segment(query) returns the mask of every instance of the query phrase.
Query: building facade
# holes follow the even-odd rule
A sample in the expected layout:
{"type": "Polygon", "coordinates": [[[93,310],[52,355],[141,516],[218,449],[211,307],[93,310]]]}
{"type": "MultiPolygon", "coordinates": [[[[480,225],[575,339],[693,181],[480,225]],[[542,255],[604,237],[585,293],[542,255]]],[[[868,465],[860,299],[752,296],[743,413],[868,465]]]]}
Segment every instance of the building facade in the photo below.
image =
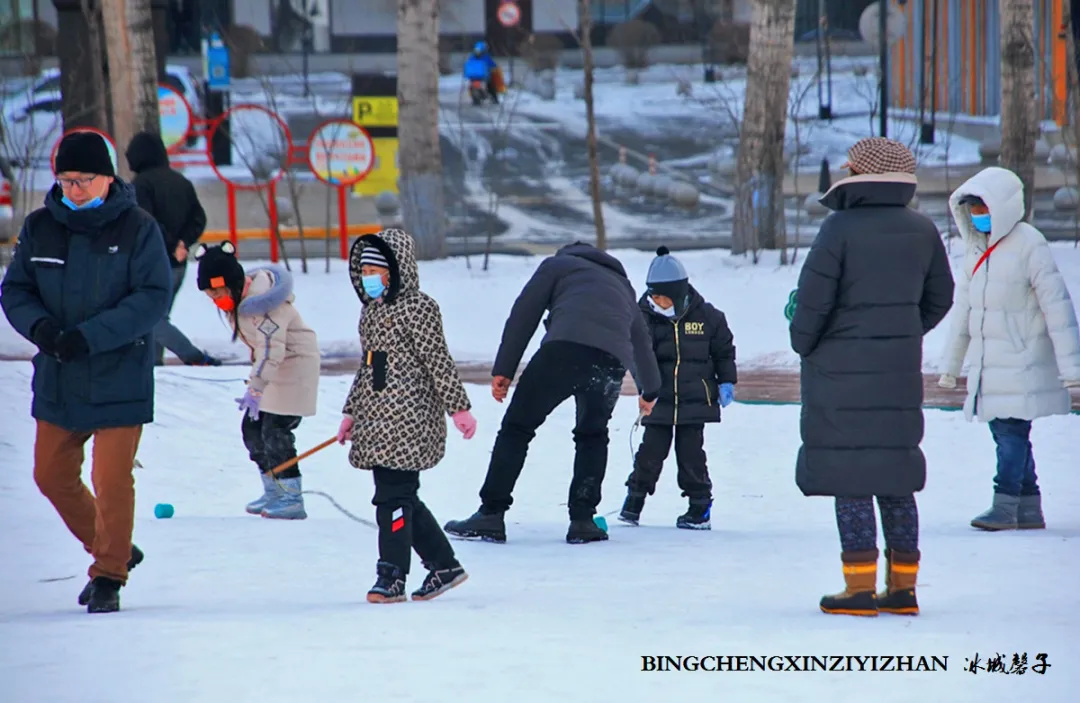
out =
{"type": "MultiPolygon", "coordinates": [[[[1001,107],[1001,48],[999,3],[985,0],[910,0],[900,7],[907,20],[904,37],[893,47],[891,71],[891,101],[895,107],[925,110],[927,114],[945,112],[984,116],[999,116],[1001,107]]],[[[1034,0],[1035,99],[1040,119],[1065,124],[1067,111],[1066,28],[1063,22],[1063,0],[1034,0]]]]}

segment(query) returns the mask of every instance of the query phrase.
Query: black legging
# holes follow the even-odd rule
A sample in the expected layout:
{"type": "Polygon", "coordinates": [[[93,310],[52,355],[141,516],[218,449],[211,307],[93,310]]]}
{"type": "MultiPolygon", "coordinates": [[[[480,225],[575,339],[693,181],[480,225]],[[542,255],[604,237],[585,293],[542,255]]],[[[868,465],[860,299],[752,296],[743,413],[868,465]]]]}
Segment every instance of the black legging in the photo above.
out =
{"type": "MultiPolygon", "coordinates": [[[[872,497],[836,497],[835,502],[836,516],[843,552],[863,552],[877,549],[876,519],[872,497]]],[[[877,501],[880,511],[886,547],[899,552],[917,552],[919,531],[918,514],[915,498],[911,496],[893,497],[878,496],[877,501]]]]}

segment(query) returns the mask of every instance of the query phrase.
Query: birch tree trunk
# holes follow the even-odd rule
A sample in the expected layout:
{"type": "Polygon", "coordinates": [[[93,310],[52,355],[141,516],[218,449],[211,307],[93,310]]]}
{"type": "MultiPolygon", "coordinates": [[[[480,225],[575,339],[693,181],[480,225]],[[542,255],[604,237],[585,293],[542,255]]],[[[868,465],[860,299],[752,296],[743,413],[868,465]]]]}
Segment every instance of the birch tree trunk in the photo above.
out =
{"type": "Polygon", "coordinates": [[[400,189],[403,224],[415,241],[417,257],[424,260],[444,258],[446,254],[443,180],[439,134],[438,72],[439,0],[397,0],[397,53],[398,73],[400,189]]]}
{"type": "MultiPolygon", "coordinates": [[[[134,135],[142,130],[160,133],[160,116],[157,95],[157,73],[152,21],[149,0],[102,0],[102,18],[107,50],[108,79],[112,111],[112,136],[121,154],[134,135]]],[[[131,174],[124,159],[118,156],[120,176],[130,178],[131,174]]]]}
{"type": "Polygon", "coordinates": [[[999,9],[1001,20],[1001,120],[1002,140],[1000,165],[1015,172],[1023,182],[1025,206],[1025,220],[1030,221],[1032,214],[1035,162],[1035,144],[1039,131],[1037,106],[1033,97],[1035,93],[1034,9],[1032,0],[1000,0],[999,9]]]}
{"type": "Polygon", "coordinates": [[[593,92],[594,74],[593,54],[591,40],[591,15],[590,0],[579,0],[579,25],[580,41],[583,57],[584,83],[584,99],[586,108],[587,128],[587,147],[590,175],[590,190],[596,235],[596,247],[602,250],[606,249],[606,230],[603,213],[600,186],[600,175],[593,92]]]}
{"type": "MultiPolygon", "coordinates": [[[[108,122],[106,92],[107,86],[104,74],[103,40],[100,8],[89,0],[81,0],[80,5],[87,30],[87,42],[83,52],[79,52],[78,60],[87,61],[90,78],[89,95],[95,96],[89,104],[78,105],[74,111],[64,108],[65,122],[64,127],[65,131],[75,126],[67,124],[68,116],[72,116],[81,126],[92,126],[107,131],[108,122]]],[[[61,99],[66,103],[69,98],[65,94],[61,99]]]]}
{"type": "Polygon", "coordinates": [[[758,250],[780,248],[783,262],[786,258],[786,242],[782,186],[784,174],[783,146],[788,112],[788,98],[794,39],[795,0],[754,0],[750,37],[745,98],[737,152],[735,209],[733,227],[732,254],[742,254],[752,250],[756,263],[758,250]]]}

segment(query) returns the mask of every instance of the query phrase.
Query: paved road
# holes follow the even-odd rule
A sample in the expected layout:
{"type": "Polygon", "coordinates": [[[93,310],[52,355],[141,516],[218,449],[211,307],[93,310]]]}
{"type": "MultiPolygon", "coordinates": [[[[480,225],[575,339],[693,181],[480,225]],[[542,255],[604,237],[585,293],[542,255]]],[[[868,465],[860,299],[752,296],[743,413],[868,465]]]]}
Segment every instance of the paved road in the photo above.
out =
{"type": "MultiPolygon", "coordinates": [[[[739,383],[737,387],[737,399],[742,402],[759,403],[798,403],[800,399],[800,387],[798,371],[789,370],[744,368],[739,371],[739,383]]],[[[964,379],[960,379],[958,390],[948,390],[937,387],[937,375],[925,375],[924,380],[924,403],[926,407],[957,409],[962,407],[965,396],[964,379]]],[[[458,364],[459,374],[466,383],[486,384],[490,382],[490,364],[479,362],[463,362],[458,364]]],[[[325,358],[322,364],[323,376],[351,376],[360,365],[360,358],[325,358]]],[[[623,385],[623,395],[636,396],[636,387],[628,374],[623,385]]],[[[29,359],[12,357],[0,355],[0,362],[17,363],[28,363],[29,359]]],[[[1073,392],[1073,412],[1080,412],[1080,392],[1073,392]]],[[[180,365],[178,360],[170,358],[166,363],[169,367],[180,365]]],[[[247,364],[231,364],[239,367],[247,364]]]]}

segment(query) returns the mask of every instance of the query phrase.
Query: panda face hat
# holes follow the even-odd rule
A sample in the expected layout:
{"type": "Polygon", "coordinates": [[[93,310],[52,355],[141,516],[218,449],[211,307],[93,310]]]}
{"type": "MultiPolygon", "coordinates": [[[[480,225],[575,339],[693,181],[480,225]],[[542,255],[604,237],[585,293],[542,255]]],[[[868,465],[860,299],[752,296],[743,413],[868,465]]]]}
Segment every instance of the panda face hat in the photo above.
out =
{"type": "Polygon", "coordinates": [[[245,275],[244,269],[236,257],[236,250],[231,242],[225,242],[218,246],[210,247],[201,244],[193,251],[193,258],[198,262],[197,285],[200,290],[218,289],[224,288],[234,292],[243,290],[245,275]]]}

